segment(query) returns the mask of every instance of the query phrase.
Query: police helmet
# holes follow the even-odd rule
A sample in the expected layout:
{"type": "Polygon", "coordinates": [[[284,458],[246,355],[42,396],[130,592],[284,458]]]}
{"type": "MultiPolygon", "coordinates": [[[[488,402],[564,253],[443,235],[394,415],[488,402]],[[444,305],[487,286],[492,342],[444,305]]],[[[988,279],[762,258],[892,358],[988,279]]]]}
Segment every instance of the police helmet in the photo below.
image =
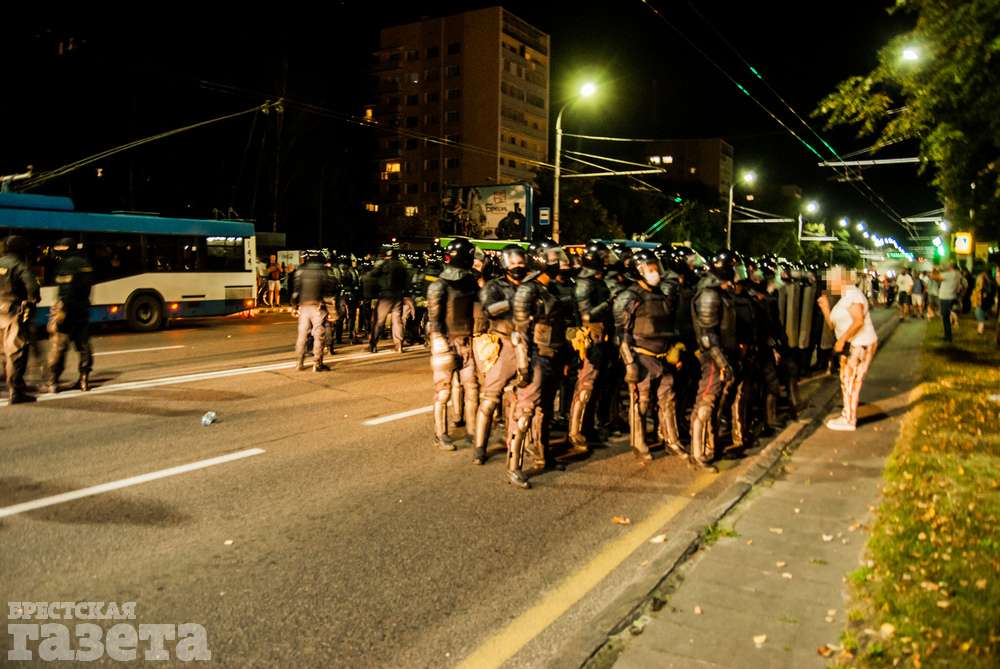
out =
{"type": "Polygon", "coordinates": [[[568,264],[568,258],[560,245],[551,239],[544,238],[530,244],[527,252],[528,266],[534,271],[542,271],[552,277],[557,276],[562,262],[568,264]]]}
{"type": "Polygon", "coordinates": [[[22,259],[26,258],[29,245],[27,238],[17,235],[11,235],[6,238],[5,243],[6,253],[16,256],[22,259]]]}
{"type": "Polygon", "coordinates": [[[661,277],[664,275],[663,267],[658,256],[653,250],[646,249],[642,249],[635,252],[632,257],[632,262],[630,271],[634,279],[645,279],[648,273],[654,271],[661,277]]]}
{"type": "Polygon", "coordinates": [[[722,281],[730,281],[734,280],[736,276],[737,254],[728,249],[723,249],[714,256],[709,264],[709,272],[722,281]]]}
{"type": "Polygon", "coordinates": [[[452,240],[447,246],[444,253],[444,264],[464,270],[471,270],[475,259],[477,250],[474,244],[467,238],[459,237],[452,240]]]}
{"type": "Polygon", "coordinates": [[[603,272],[607,270],[609,266],[614,265],[617,260],[617,255],[602,242],[597,241],[589,244],[585,249],[580,258],[580,263],[582,268],[598,272],[603,272]]]}

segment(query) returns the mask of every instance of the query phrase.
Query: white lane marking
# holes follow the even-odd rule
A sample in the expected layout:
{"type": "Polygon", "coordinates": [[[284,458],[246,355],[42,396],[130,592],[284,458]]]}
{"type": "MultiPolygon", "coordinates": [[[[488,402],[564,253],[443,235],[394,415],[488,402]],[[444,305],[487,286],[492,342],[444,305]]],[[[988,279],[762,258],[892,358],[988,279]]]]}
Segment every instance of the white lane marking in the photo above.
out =
{"type": "Polygon", "coordinates": [[[92,355],[96,356],[101,356],[123,354],[169,350],[185,348],[185,345],[175,345],[169,346],[144,348],[109,351],[97,352],[92,355]]]}
{"type": "MultiPolygon", "coordinates": [[[[294,369],[296,362],[281,362],[269,364],[199,373],[106,385],[96,387],[86,393],[80,390],[38,395],[37,400],[41,402],[61,400],[132,390],[136,390],[222,378],[286,369],[294,369]]],[[[343,356],[329,361],[333,363],[345,362],[350,360],[383,358],[389,356],[399,356],[393,350],[389,349],[373,354],[366,352],[343,356]]],[[[9,400],[1,400],[0,407],[8,406],[9,400]]]]}
{"type": "Polygon", "coordinates": [[[22,513],[132,486],[189,472],[265,453],[265,449],[257,448],[253,448],[152,472],[57,495],[42,498],[11,506],[0,508],[0,518],[11,516],[22,513]]]}
{"type": "Polygon", "coordinates": [[[424,407],[378,417],[364,421],[362,424],[366,426],[375,426],[394,421],[399,420],[418,415],[429,413],[433,412],[433,405],[429,405],[424,407]]]}

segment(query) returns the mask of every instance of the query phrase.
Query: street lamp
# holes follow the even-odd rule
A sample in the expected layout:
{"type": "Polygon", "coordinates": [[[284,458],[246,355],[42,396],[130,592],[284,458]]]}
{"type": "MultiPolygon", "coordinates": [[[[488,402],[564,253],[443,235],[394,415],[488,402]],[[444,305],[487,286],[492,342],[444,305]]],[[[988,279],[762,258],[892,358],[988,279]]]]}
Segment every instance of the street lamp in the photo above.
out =
{"type": "Polygon", "coordinates": [[[557,115],[555,128],[556,136],[554,171],[554,185],[552,215],[552,237],[558,243],[560,234],[559,225],[559,203],[560,187],[562,128],[562,116],[566,109],[574,102],[581,98],[588,98],[593,96],[597,90],[596,84],[592,82],[586,82],[580,88],[577,95],[573,97],[564,104],[557,115]]]}
{"type": "MultiPolygon", "coordinates": [[[[726,239],[726,248],[731,248],[731,237],[733,213],[734,193],[735,182],[731,182],[729,191],[728,214],[727,218],[726,239]]],[[[741,179],[744,184],[751,186],[756,182],[757,176],[754,171],[750,170],[745,172],[741,175],[741,179]]]]}
{"type": "Polygon", "coordinates": [[[908,62],[914,62],[920,60],[920,54],[919,50],[915,47],[911,46],[903,49],[901,57],[903,61],[908,62]]]}
{"type": "Polygon", "coordinates": [[[839,226],[842,228],[847,228],[849,224],[848,218],[844,217],[840,219],[839,220],[839,226]]]}
{"type": "Polygon", "coordinates": [[[859,222],[856,226],[856,230],[859,232],[863,232],[865,229],[865,225],[863,222],[859,222]]]}
{"type": "Polygon", "coordinates": [[[811,214],[816,214],[819,210],[819,204],[815,201],[810,201],[806,206],[806,211],[811,214]]]}

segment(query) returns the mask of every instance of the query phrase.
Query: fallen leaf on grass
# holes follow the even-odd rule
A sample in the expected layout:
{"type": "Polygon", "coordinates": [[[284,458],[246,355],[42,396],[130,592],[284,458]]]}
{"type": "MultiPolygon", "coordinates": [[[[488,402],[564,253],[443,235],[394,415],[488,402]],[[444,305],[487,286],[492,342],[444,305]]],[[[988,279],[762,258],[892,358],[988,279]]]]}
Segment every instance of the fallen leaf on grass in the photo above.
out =
{"type": "Polygon", "coordinates": [[[762,648],[767,641],[767,637],[766,633],[761,635],[757,635],[753,637],[754,644],[758,648],[762,648]]]}
{"type": "Polygon", "coordinates": [[[939,608],[946,609],[950,607],[950,602],[947,600],[940,600],[936,602],[936,603],[939,608]]]}
{"type": "Polygon", "coordinates": [[[833,623],[835,619],[833,616],[826,616],[824,620],[828,623],[833,623]]]}
{"type": "Polygon", "coordinates": [[[837,610],[835,609],[830,609],[827,611],[827,615],[830,616],[835,616],[837,612],[837,610]]]}
{"type": "Polygon", "coordinates": [[[817,653],[825,658],[829,658],[833,656],[836,650],[829,645],[825,645],[817,648],[817,653]]]}
{"type": "Polygon", "coordinates": [[[662,534],[653,537],[650,541],[650,543],[657,544],[661,544],[665,542],[667,537],[666,534],[662,534]]]}
{"type": "Polygon", "coordinates": [[[928,591],[935,591],[939,590],[939,586],[935,583],[927,581],[921,583],[922,588],[928,591]]]}
{"type": "Polygon", "coordinates": [[[772,533],[780,535],[783,533],[783,528],[775,528],[773,527],[768,530],[772,533]]]}
{"type": "Polygon", "coordinates": [[[977,581],[975,585],[978,590],[982,590],[986,589],[987,585],[987,580],[985,579],[981,579],[977,581]]]}
{"type": "Polygon", "coordinates": [[[694,615],[702,615],[702,610],[700,606],[695,606],[693,611],[694,615]]]}
{"type": "Polygon", "coordinates": [[[889,623],[885,623],[881,625],[879,631],[879,635],[882,639],[887,640],[893,638],[895,631],[895,627],[889,623]]]}
{"type": "Polygon", "coordinates": [[[612,520],[613,524],[624,525],[631,525],[631,519],[626,516],[614,516],[612,520]]]}
{"type": "Polygon", "coordinates": [[[800,513],[800,509],[798,508],[794,508],[794,512],[795,514],[799,514],[800,513]]]}
{"type": "Polygon", "coordinates": [[[781,576],[785,579],[792,579],[793,577],[793,575],[792,574],[788,572],[784,572],[781,576]]]}
{"type": "Polygon", "coordinates": [[[228,546],[233,544],[234,543],[233,540],[229,539],[224,541],[224,545],[228,546]]]}
{"type": "Polygon", "coordinates": [[[786,566],[788,562],[783,561],[779,561],[775,563],[776,568],[782,568],[786,566]]]}
{"type": "Polygon", "coordinates": [[[861,522],[857,522],[848,527],[849,532],[853,532],[857,530],[861,527],[861,522]]]}
{"type": "Polygon", "coordinates": [[[747,540],[746,545],[752,545],[753,541],[754,540],[751,539],[747,540]]]}
{"type": "Polygon", "coordinates": [[[825,542],[830,542],[834,539],[833,535],[822,534],[822,540],[825,542]]]}

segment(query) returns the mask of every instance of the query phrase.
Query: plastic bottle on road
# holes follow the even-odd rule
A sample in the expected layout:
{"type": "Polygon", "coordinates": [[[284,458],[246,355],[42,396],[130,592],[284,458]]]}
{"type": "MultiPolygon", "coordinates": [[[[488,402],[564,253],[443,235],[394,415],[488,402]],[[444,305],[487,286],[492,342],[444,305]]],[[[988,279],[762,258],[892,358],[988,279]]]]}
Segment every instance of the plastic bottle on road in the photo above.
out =
{"type": "Polygon", "coordinates": [[[207,427],[216,421],[217,417],[215,412],[210,411],[203,415],[201,421],[202,425],[207,427]]]}

